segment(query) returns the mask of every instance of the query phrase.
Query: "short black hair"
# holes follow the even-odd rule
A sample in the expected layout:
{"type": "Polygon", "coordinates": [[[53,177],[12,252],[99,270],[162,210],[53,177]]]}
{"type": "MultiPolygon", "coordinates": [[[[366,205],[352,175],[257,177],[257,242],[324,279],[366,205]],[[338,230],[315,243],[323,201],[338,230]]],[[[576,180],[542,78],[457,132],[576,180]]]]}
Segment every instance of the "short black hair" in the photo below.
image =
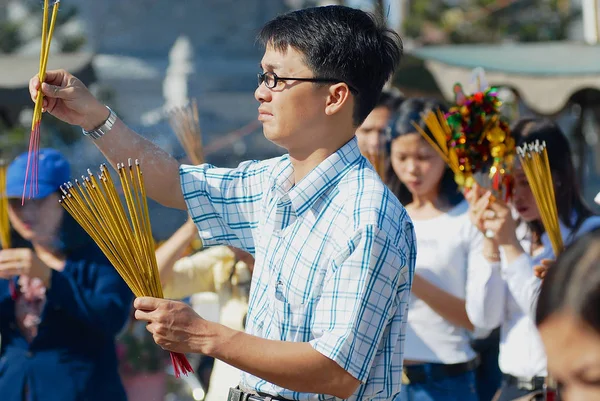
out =
{"type": "MultiPolygon", "coordinates": [[[[422,129],[433,139],[433,136],[427,127],[421,116],[431,111],[435,112],[437,110],[444,112],[448,110],[445,104],[434,99],[418,98],[412,98],[402,102],[395,113],[390,124],[390,145],[393,140],[399,137],[410,134],[419,134],[413,123],[417,125],[422,129]]],[[[454,178],[454,173],[447,165],[439,184],[439,196],[447,201],[451,206],[455,206],[464,200],[464,198],[454,178]]],[[[386,171],[385,181],[389,188],[393,192],[403,205],[410,204],[413,200],[412,194],[409,190],[399,179],[392,167],[390,156],[389,164],[386,171]]]]}
{"type": "Polygon", "coordinates": [[[356,126],[360,125],[376,105],[383,87],[400,62],[403,48],[401,38],[370,13],[344,6],[324,6],[303,9],[287,13],[277,17],[266,24],[258,35],[258,40],[264,47],[271,46],[278,51],[285,52],[290,47],[304,55],[306,64],[317,77],[343,81],[354,88],[359,92],[354,94],[356,101],[353,120],[356,126]]]}

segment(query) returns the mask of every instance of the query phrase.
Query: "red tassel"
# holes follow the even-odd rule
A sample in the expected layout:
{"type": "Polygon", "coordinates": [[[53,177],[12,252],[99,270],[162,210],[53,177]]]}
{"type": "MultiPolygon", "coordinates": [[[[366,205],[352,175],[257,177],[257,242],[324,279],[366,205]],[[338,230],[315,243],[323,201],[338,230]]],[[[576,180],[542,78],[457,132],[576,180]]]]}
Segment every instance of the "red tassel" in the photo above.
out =
{"type": "Polygon", "coordinates": [[[177,353],[171,352],[170,355],[172,364],[174,369],[175,377],[179,378],[182,373],[187,376],[189,373],[193,373],[194,371],[191,365],[185,355],[181,353],[177,353]]]}

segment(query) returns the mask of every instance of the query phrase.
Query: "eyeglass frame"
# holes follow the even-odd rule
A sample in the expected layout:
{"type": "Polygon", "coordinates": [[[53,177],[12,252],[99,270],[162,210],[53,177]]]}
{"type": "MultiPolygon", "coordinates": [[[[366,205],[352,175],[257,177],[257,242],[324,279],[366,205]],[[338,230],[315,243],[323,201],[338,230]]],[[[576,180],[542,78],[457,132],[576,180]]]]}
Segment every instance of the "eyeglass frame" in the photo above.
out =
{"type": "Polygon", "coordinates": [[[264,83],[266,87],[270,89],[274,89],[277,85],[279,81],[294,80],[304,82],[327,83],[345,83],[354,94],[358,94],[359,92],[356,88],[343,80],[317,77],[311,78],[280,77],[276,73],[271,71],[266,71],[268,72],[257,73],[258,83],[258,87],[264,83]],[[272,86],[267,85],[266,80],[267,75],[273,75],[273,82],[274,82],[272,86]]]}

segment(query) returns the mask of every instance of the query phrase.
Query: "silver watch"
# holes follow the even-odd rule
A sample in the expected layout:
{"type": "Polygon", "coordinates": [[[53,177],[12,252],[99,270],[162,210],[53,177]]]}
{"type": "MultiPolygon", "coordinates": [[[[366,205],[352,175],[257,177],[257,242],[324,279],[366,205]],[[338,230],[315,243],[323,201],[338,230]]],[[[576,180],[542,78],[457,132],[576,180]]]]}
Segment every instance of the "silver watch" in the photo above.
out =
{"type": "Polygon", "coordinates": [[[85,131],[87,130],[82,129],[83,134],[90,137],[95,140],[101,137],[112,129],[117,119],[117,115],[107,106],[105,106],[110,112],[109,116],[105,122],[98,127],[90,131],[85,131]]]}

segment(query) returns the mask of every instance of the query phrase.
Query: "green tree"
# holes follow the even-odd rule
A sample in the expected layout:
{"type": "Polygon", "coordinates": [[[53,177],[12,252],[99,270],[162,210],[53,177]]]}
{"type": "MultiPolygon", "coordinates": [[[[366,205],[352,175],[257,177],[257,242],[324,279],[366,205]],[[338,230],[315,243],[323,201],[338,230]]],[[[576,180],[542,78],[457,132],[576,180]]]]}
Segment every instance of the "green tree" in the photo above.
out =
{"type": "Polygon", "coordinates": [[[404,28],[407,35],[418,39],[423,43],[489,43],[510,40],[522,42],[557,40],[566,39],[569,25],[580,15],[579,11],[569,10],[564,6],[565,2],[560,0],[461,0],[456,7],[444,0],[409,0],[409,16],[406,20],[404,28]]]}

